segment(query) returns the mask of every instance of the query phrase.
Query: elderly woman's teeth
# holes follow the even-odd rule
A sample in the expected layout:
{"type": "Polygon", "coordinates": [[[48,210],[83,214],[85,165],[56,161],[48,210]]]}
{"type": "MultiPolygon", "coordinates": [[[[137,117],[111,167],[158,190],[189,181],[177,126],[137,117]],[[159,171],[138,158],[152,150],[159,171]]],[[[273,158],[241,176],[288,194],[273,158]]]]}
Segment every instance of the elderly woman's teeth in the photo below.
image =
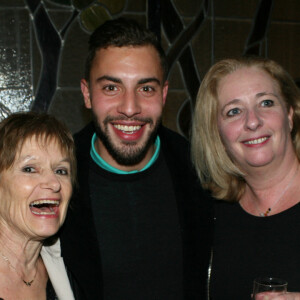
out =
{"type": "Polygon", "coordinates": [[[36,215],[54,215],[55,213],[55,211],[53,209],[53,207],[55,207],[59,206],[59,201],[57,200],[39,200],[31,203],[30,204],[31,212],[36,215]]]}
{"type": "Polygon", "coordinates": [[[130,126],[126,125],[123,125],[117,124],[113,126],[115,127],[115,128],[127,134],[133,134],[134,132],[139,130],[142,126],[140,125],[133,125],[135,126],[129,125],[130,126]]]}
{"type": "Polygon", "coordinates": [[[39,200],[35,201],[31,203],[30,202],[30,206],[34,206],[49,205],[54,205],[58,206],[59,205],[59,201],[57,200],[39,200]]]}

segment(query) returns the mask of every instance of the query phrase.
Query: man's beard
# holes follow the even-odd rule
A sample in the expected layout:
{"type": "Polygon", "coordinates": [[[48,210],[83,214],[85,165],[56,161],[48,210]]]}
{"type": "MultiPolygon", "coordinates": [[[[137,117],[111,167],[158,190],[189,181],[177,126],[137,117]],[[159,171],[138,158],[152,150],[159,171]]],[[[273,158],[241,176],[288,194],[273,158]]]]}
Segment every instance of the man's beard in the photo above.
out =
{"type": "Polygon", "coordinates": [[[128,166],[133,166],[141,162],[146,155],[150,147],[154,144],[157,134],[158,129],[161,123],[161,116],[154,125],[152,118],[133,118],[129,119],[125,117],[118,118],[106,117],[103,122],[104,126],[104,131],[101,127],[95,115],[93,113],[93,120],[95,127],[97,136],[101,141],[104,146],[108,152],[112,157],[119,165],[128,166]],[[155,127],[148,133],[148,137],[142,145],[137,146],[138,143],[134,141],[122,141],[121,146],[116,146],[108,132],[108,124],[112,121],[121,120],[140,121],[155,127]]]}

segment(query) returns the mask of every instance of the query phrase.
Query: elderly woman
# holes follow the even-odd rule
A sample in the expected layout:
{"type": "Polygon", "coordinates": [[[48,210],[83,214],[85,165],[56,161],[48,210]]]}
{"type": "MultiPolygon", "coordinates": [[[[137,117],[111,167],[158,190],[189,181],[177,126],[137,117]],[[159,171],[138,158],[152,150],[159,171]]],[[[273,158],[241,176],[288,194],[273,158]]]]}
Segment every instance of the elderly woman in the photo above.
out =
{"type": "MultiPolygon", "coordinates": [[[[204,186],[209,189],[214,197],[222,201],[216,201],[215,210],[215,233],[209,273],[209,290],[211,299],[249,299],[252,291],[253,281],[256,277],[265,276],[278,277],[287,280],[289,291],[300,291],[300,173],[299,168],[300,146],[300,93],[293,80],[283,68],[273,61],[259,58],[224,59],[212,66],[202,83],[198,94],[192,131],[192,156],[199,176],[204,186]]],[[[284,295],[265,299],[300,299],[300,293],[289,293],[284,295]]]]}
{"type": "Polygon", "coordinates": [[[73,151],[74,146],[72,136],[64,126],[51,116],[32,113],[18,113],[10,116],[0,123],[0,299],[27,299],[34,300],[49,299],[70,300],[75,299],[60,252],[59,239],[51,244],[47,239],[55,234],[64,222],[76,174],[76,166],[73,151]]]}

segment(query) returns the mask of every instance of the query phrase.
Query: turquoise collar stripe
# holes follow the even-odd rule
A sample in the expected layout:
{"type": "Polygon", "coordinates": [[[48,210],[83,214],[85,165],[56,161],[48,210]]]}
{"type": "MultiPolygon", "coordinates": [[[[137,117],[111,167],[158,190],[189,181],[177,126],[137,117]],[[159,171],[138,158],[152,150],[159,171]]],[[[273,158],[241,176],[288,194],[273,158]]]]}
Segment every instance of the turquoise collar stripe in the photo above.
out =
{"type": "Polygon", "coordinates": [[[131,174],[141,172],[149,168],[157,159],[159,155],[160,149],[160,139],[158,135],[155,141],[155,152],[154,154],[150,160],[144,168],[140,170],[127,171],[123,171],[116,168],[110,165],[100,157],[100,156],[97,152],[94,145],[95,145],[96,137],[97,139],[96,133],[94,133],[91,142],[91,146],[90,153],[91,157],[96,164],[107,171],[118,174],[122,174],[126,175],[127,174],[131,174]]]}

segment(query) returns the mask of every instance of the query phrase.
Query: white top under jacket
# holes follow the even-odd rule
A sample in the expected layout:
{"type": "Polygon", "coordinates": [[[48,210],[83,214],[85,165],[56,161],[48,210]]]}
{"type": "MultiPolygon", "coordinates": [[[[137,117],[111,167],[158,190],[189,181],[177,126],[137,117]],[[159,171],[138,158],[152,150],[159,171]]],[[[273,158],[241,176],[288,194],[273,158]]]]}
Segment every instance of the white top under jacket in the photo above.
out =
{"type": "Polygon", "coordinates": [[[58,239],[53,245],[49,246],[43,246],[41,252],[41,256],[53,287],[59,300],[75,300],[71,287],[67,274],[66,270],[61,253],[60,240],[58,239]]]}

